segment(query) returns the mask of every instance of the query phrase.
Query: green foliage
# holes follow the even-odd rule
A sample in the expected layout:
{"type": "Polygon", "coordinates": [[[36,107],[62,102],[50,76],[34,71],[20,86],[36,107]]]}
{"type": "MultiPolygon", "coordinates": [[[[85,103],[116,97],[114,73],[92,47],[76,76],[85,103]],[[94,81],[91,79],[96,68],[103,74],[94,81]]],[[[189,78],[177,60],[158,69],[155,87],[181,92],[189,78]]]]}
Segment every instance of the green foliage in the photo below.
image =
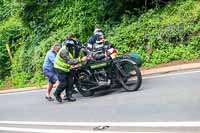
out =
{"type": "MultiPolygon", "coordinates": [[[[164,63],[174,60],[189,60],[200,56],[200,40],[199,36],[200,26],[200,10],[199,1],[191,0],[183,0],[173,1],[165,6],[165,4],[171,0],[165,0],[161,1],[157,0],[146,1],[134,0],[89,0],[91,1],[80,0],[76,1],[72,0],[24,0],[17,1],[5,0],[0,0],[0,80],[3,80],[8,76],[7,81],[9,80],[13,85],[22,87],[27,84],[44,84],[46,80],[42,73],[42,66],[46,53],[50,48],[54,42],[63,42],[69,33],[76,33],[79,39],[84,43],[85,43],[94,30],[94,26],[97,25],[104,28],[107,33],[107,38],[118,48],[121,53],[132,51],[139,53],[143,58],[145,66],[153,66],[157,64],[164,63]],[[11,50],[14,62],[11,66],[5,46],[6,43],[11,44],[11,50]],[[156,6],[156,8],[151,8],[156,6]]],[[[2,81],[0,81],[0,86],[5,85],[2,81]]]]}
{"type": "Polygon", "coordinates": [[[11,13],[10,2],[5,0],[0,0],[0,8],[1,6],[0,11],[0,21],[4,20],[6,18],[11,15],[11,13]]]}
{"type": "Polygon", "coordinates": [[[188,60],[200,56],[200,53],[196,50],[199,50],[199,41],[198,37],[192,38],[194,36],[198,34],[199,36],[200,24],[200,10],[199,1],[188,0],[184,1],[173,2],[165,7],[159,10],[150,10],[144,14],[136,21],[131,20],[131,23],[127,25],[123,23],[117,26],[113,32],[109,32],[109,40],[111,40],[115,46],[119,48],[120,52],[138,51],[138,53],[142,56],[145,61],[144,65],[149,66],[153,66],[157,64],[164,63],[174,60],[188,60]]]}
{"type": "Polygon", "coordinates": [[[19,10],[20,10],[20,6],[17,2],[16,4],[16,0],[0,0],[0,21],[1,21],[11,16],[13,16],[17,15],[19,10]]]}
{"type": "Polygon", "coordinates": [[[1,40],[3,44],[9,43],[10,44],[14,44],[17,40],[18,39],[21,37],[22,37],[22,35],[25,30],[21,21],[18,17],[9,17],[6,21],[2,21],[0,24],[1,24],[0,29],[0,40],[1,40]]]}
{"type": "Polygon", "coordinates": [[[6,76],[9,74],[10,66],[9,58],[7,53],[5,45],[4,46],[1,42],[0,45],[0,78],[1,80],[5,79],[5,75],[6,76]]]}
{"type": "MultiPolygon", "coordinates": [[[[34,83],[38,77],[38,73],[41,73],[41,67],[46,53],[50,48],[53,42],[57,41],[61,42],[65,39],[68,34],[73,32],[78,34],[80,39],[86,41],[88,36],[92,31],[97,20],[96,18],[97,14],[96,12],[96,8],[93,6],[95,1],[85,2],[84,0],[78,1],[72,1],[72,0],[65,4],[62,2],[55,2],[56,4],[49,3],[45,1],[20,1],[19,3],[22,7],[19,12],[21,11],[22,20],[16,21],[15,20],[16,24],[12,23],[10,24],[18,31],[16,35],[13,36],[14,32],[9,32],[11,28],[2,28],[7,30],[6,33],[12,33],[8,36],[5,36],[9,38],[1,39],[6,41],[11,40],[15,40],[14,42],[15,46],[20,46],[15,49],[14,58],[14,62],[12,65],[11,75],[14,85],[25,83],[28,80],[30,80],[29,77],[34,77],[33,79],[34,83]],[[30,76],[22,76],[20,80],[17,80],[19,74],[26,72],[30,76]],[[84,11],[89,7],[94,7],[89,10],[84,11]],[[16,37],[16,39],[13,39],[12,36],[16,37]],[[24,30],[26,28],[29,30],[24,30]],[[16,26],[21,25],[18,27],[16,26]]],[[[8,27],[9,23],[3,26],[8,27]]],[[[13,19],[12,17],[8,19],[13,19]]]]}
{"type": "Polygon", "coordinates": [[[0,89],[4,87],[5,85],[4,86],[4,81],[2,80],[0,80],[0,89]]]}
{"type": "Polygon", "coordinates": [[[42,85],[47,84],[47,81],[44,76],[39,70],[38,72],[36,72],[34,76],[31,80],[32,84],[36,85],[41,87],[42,85]]]}
{"type": "Polygon", "coordinates": [[[192,37],[190,42],[188,42],[189,44],[187,45],[191,45],[189,46],[193,47],[194,51],[198,53],[200,52],[200,33],[196,34],[198,35],[192,37]]]}
{"type": "Polygon", "coordinates": [[[0,79],[5,79],[5,78],[8,74],[9,76],[10,64],[11,66],[10,61],[7,50],[6,49],[6,44],[9,44],[11,49],[11,52],[14,53],[17,47],[20,47],[16,43],[18,39],[23,37],[26,30],[23,26],[23,25],[20,19],[16,17],[10,17],[6,19],[8,20],[1,21],[0,24],[1,24],[0,29],[0,79]]]}
{"type": "Polygon", "coordinates": [[[22,72],[18,72],[20,73],[16,73],[14,76],[13,74],[11,80],[13,85],[17,87],[22,87],[27,86],[28,83],[31,78],[31,74],[30,73],[22,72]]]}

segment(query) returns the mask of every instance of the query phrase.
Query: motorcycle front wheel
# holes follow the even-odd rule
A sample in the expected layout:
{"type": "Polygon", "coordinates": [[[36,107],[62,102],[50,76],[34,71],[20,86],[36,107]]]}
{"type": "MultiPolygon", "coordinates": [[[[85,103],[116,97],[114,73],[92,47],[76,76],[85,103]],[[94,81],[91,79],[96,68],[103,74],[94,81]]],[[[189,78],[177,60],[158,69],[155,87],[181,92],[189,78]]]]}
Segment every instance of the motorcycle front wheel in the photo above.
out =
{"type": "Polygon", "coordinates": [[[122,60],[117,63],[116,71],[117,77],[116,77],[124,89],[129,92],[132,91],[136,91],[140,88],[142,81],[142,76],[140,70],[134,61],[127,59],[123,60],[122,60]]]}
{"type": "Polygon", "coordinates": [[[86,97],[94,95],[94,91],[89,90],[91,87],[91,85],[87,82],[90,81],[90,77],[89,73],[85,72],[87,71],[82,71],[80,73],[79,72],[78,81],[76,85],[78,90],[82,96],[86,97]]]}

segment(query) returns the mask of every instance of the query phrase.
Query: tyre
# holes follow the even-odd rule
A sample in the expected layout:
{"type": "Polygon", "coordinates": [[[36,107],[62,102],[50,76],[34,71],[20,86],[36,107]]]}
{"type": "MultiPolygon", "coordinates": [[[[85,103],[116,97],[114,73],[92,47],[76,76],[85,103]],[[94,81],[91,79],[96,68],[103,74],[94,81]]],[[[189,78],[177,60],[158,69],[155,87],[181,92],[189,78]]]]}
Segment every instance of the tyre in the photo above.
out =
{"type": "Polygon", "coordinates": [[[85,71],[81,71],[79,74],[77,81],[78,79],[78,81],[76,85],[78,90],[82,96],[86,97],[94,95],[94,91],[89,90],[92,86],[87,82],[90,81],[90,77],[89,73],[85,71]]]}
{"type": "Polygon", "coordinates": [[[140,87],[142,82],[142,78],[140,70],[134,61],[127,59],[123,60],[122,60],[118,62],[117,69],[117,78],[120,83],[125,90],[128,91],[137,91],[140,87]]]}

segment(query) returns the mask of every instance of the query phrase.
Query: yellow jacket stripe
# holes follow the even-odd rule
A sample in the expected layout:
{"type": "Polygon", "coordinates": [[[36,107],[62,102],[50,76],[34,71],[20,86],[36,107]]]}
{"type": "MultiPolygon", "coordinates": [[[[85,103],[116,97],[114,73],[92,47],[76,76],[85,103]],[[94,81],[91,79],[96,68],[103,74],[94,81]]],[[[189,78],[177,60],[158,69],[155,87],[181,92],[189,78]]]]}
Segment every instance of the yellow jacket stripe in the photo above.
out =
{"type": "MultiPolygon", "coordinates": [[[[65,72],[69,72],[70,70],[71,65],[66,63],[60,56],[60,51],[62,50],[60,50],[57,55],[55,60],[54,67],[55,68],[61,70],[65,72]]],[[[70,54],[72,53],[69,53],[70,58],[72,58],[74,57],[70,54]]],[[[66,50],[65,47],[64,50],[66,50]]]]}

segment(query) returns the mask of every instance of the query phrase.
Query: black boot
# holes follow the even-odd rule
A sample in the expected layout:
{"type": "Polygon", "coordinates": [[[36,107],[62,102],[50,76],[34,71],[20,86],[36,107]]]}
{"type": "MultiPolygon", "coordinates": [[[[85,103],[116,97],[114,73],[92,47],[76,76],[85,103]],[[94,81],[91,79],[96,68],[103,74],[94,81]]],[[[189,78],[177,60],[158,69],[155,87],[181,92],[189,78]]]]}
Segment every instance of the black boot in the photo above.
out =
{"type": "Polygon", "coordinates": [[[76,98],[73,97],[71,92],[69,93],[65,96],[64,100],[69,100],[67,101],[72,102],[76,101],[76,98]]]}
{"type": "Polygon", "coordinates": [[[56,99],[59,103],[62,103],[62,97],[61,99],[60,94],[55,91],[54,94],[54,95],[56,99]]]}
{"type": "Polygon", "coordinates": [[[72,97],[72,95],[70,97],[69,95],[67,99],[69,102],[73,102],[76,101],[76,98],[72,97]]]}

